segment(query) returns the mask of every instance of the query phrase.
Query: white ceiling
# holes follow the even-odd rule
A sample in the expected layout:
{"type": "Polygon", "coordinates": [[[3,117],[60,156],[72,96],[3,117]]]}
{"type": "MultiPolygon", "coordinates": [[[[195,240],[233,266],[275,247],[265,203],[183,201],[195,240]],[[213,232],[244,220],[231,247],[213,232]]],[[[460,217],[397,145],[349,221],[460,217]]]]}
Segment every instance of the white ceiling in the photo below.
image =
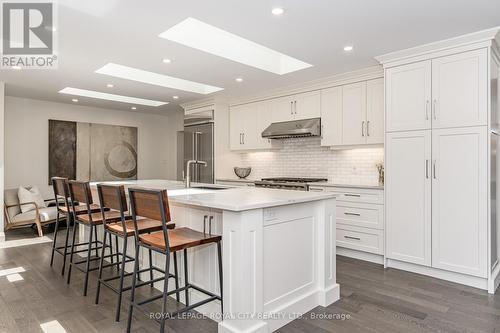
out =
{"type": "MultiPolygon", "coordinates": [[[[179,0],[60,0],[58,7],[59,23],[57,29],[59,66],[57,70],[0,70],[0,80],[7,82],[7,95],[71,103],[71,96],[57,93],[66,86],[170,102],[170,104],[159,108],[138,106],[137,112],[166,112],[177,108],[178,104],[202,98],[206,96],[96,74],[94,71],[107,63],[112,62],[224,88],[218,95],[235,97],[254,94],[268,90],[375,65],[374,56],[500,25],[500,1],[496,0],[243,0],[179,0]],[[159,34],[188,17],[193,17],[210,24],[314,65],[310,68],[280,76],[186,47],[158,37],[159,34]],[[279,17],[271,15],[271,9],[277,6],[284,7],[285,14],[279,17]],[[347,55],[343,50],[343,46],[354,44],[354,51],[347,55]],[[161,62],[164,57],[172,59],[171,65],[161,62]],[[234,81],[237,76],[245,79],[241,84],[234,81]],[[115,88],[107,88],[106,83],[113,83],[115,88]],[[179,100],[172,100],[174,94],[179,96],[179,100]]],[[[128,104],[95,100],[79,97],[79,104],[129,110],[128,104]]]]}

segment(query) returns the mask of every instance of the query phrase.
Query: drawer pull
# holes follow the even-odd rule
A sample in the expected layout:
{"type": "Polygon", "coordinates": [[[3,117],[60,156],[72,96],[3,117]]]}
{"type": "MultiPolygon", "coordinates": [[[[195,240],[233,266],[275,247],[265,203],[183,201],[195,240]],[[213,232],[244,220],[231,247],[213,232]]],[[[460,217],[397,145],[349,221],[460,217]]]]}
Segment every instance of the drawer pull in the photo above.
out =
{"type": "Polygon", "coordinates": [[[357,216],[361,216],[362,215],[358,213],[344,212],[345,215],[357,216]]]}
{"type": "Polygon", "coordinates": [[[344,194],[345,196],[354,197],[361,197],[361,195],[357,194],[349,194],[348,193],[344,194]]]}
{"type": "Polygon", "coordinates": [[[344,236],[344,238],[349,239],[356,240],[360,241],[362,239],[358,237],[346,236],[344,236]]]}

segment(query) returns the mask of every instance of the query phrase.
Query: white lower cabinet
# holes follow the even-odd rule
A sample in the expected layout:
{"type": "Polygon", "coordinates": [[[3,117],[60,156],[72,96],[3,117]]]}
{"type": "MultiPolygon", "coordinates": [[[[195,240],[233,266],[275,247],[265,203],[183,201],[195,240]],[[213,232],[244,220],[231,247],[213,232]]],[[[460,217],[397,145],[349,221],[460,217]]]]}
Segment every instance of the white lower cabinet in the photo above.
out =
{"type": "Polygon", "coordinates": [[[438,268],[487,278],[487,245],[487,127],[470,127],[468,128],[434,130],[432,136],[433,173],[432,186],[432,266],[438,268]]]}
{"type": "Polygon", "coordinates": [[[368,253],[384,256],[384,212],[383,189],[356,188],[348,187],[338,187],[314,185],[310,187],[310,191],[325,191],[337,194],[337,207],[336,214],[337,226],[336,233],[337,246],[346,249],[368,253]]]}
{"type": "Polygon", "coordinates": [[[431,149],[431,130],[423,131],[402,132],[388,133],[386,137],[385,177],[386,195],[386,233],[387,237],[386,256],[389,258],[427,266],[431,266],[431,181],[430,177],[431,149]]]}
{"type": "Polygon", "coordinates": [[[487,277],[487,196],[487,127],[477,127],[386,133],[386,198],[387,258],[480,277],[487,277]]]}

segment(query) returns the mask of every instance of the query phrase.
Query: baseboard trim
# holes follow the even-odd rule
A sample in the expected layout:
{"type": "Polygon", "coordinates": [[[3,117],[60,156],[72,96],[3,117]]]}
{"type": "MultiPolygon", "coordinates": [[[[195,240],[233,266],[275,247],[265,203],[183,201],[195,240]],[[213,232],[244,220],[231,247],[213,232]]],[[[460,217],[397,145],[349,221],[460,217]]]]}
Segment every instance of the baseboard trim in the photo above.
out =
{"type": "Polygon", "coordinates": [[[496,294],[495,293],[498,288],[500,284],[500,265],[497,265],[493,271],[491,275],[491,277],[488,282],[488,293],[492,294],[496,294]]]}
{"type": "Polygon", "coordinates": [[[5,233],[4,232],[0,232],[0,242],[5,242],[5,233]]]}
{"type": "Polygon", "coordinates": [[[467,275],[443,270],[435,268],[422,266],[420,265],[409,263],[404,262],[393,259],[387,259],[387,267],[394,268],[398,269],[428,276],[443,280],[465,285],[477,288],[484,290],[488,290],[488,279],[484,278],[467,275]]]}
{"type": "Polygon", "coordinates": [[[349,249],[341,247],[337,247],[336,250],[336,254],[339,255],[356,259],[370,262],[378,264],[384,264],[384,259],[383,255],[380,255],[361,251],[349,249]]]}

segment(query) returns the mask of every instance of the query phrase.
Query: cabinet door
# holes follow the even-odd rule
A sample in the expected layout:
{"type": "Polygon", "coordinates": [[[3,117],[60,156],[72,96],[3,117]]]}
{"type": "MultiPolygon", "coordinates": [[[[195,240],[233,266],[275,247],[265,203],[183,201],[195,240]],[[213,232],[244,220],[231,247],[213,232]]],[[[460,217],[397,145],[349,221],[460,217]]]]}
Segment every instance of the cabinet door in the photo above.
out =
{"type": "Polygon", "coordinates": [[[431,120],[430,116],[431,108],[431,61],[425,61],[416,63],[394,67],[386,70],[386,132],[398,131],[431,129],[431,120]]]}
{"type": "Polygon", "coordinates": [[[386,137],[386,181],[385,185],[386,197],[386,254],[387,258],[428,266],[431,266],[431,181],[430,177],[431,151],[431,130],[419,131],[388,133],[386,137]]]}
{"type": "Polygon", "coordinates": [[[359,83],[351,84],[342,87],[343,90],[342,105],[343,143],[345,145],[353,145],[366,143],[366,82],[359,83]]]}
{"type": "Polygon", "coordinates": [[[230,120],[229,128],[230,136],[229,134],[230,144],[230,150],[238,150],[242,149],[242,143],[243,145],[242,138],[243,128],[245,113],[248,112],[248,105],[242,105],[241,106],[231,107],[229,115],[230,120]]]}
{"type": "Polygon", "coordinates": [[[284,96],[286,97],[277,98],[272,100],[271,103],[272,122],[280,122],[293,120],[294,101],[293,96],[284,96]]]}
{"type": "Polygon", "coordinates": [[[320,95],[320,91],[315,91],[299,94],[294,96],[294,119],[303,119],[316,118],[320,117],[320,102],[321,98],[320,95]]]}
{"type": "Polygon", "coordinates": [[[326,146],[341,145],[343,132],[342,129],[342,87],[332,87],[334,88],[324,89],[321,92],[321,112],[322,136],[321,145],[326,146]]]}
{"type": "Polygon", "coordinates": [[[433,267],[483,277],[487,277],[487,162],[487,127],[470,127],[468,128],[433,130],[432,146],[433,162],[432,195],[432,258],[433,267]]]}
{"type": "Polygon", "coordinates": [[[433,128],[444,128],[466,126],[478,126],[487,124],[487,102],[488,98],[487,85],[488,76],[487,57],[487,49],[482,49],[439,58],[432,60],[432,78],[433,128]]]}
{"type": "MultiPolygon", "coordinates": [[[[271,124],[273,120],[271,112],[271,101],[263,101],[257,103],[257,120],[255,124],[254,132],[255,140],[255,149],[268,149],[273,148],[273,141],[270,139],[262,138],[262,132],[271,124]]],[[[279,143],[275,145],[279,147],[279,143]]]]}
{"type": "Polygon", "coordinates": [[[367,144],[383,144],[384,140],[384,79],[379,79],[367,81],[367,98],[366,139],[367,144]]]}

